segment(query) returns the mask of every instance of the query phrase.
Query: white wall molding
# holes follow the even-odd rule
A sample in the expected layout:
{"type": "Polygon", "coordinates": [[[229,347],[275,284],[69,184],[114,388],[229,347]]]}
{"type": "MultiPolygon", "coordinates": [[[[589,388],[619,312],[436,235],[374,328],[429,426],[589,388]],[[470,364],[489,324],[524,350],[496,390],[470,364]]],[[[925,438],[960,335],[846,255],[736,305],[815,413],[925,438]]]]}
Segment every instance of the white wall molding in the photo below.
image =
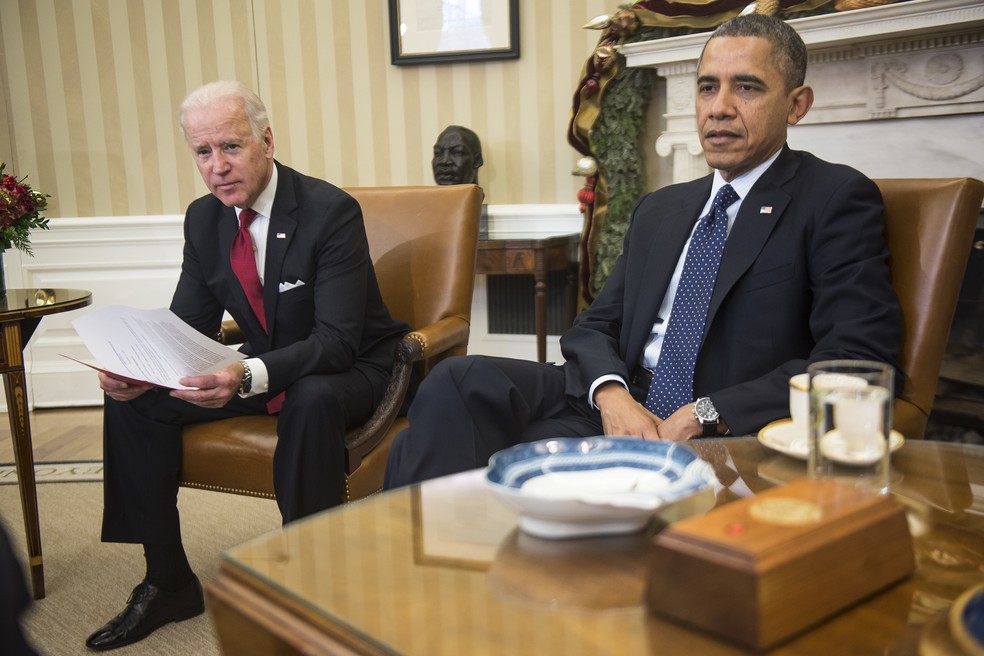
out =
{"type": "MultiPolygon", "coordinates": [[[[58,407],[98,405],[103,402],[94,373],[62,356],[86,359],[90,357],[70,322],[94,307],[121,304],[147,308],[168,306],[180,268],[183,239],[183,215],[61,218],[50,219],[50,230],[32,232],[33,258],[11,249],[3,255],[8,287],[89,289],[93,294],[92,307],[43,318],[25,353],[30,405],[34,407],[58,407]]],[[[490,236],[581,232],[582,219],[576,205],[488,205],[490,236]]],[[[535,358],[535,337],[488,334],[484,276],[477,276],[473,306],[471,352],[535,358]]],[[[556,338],[551,339],[548,347],[550,356],[556,358],[556,338]]]]}
{"type": "MultiPolygon", "coordinates": [[[[167,306],[179,271],[183,236],[181,215],[159,216],[55,218],[49,220],[49,230],[32,232],[31,239],[34,258],[15,251],[8,251],[3,255],[8,287],[41,288],[81,288],[93,292],[94,305],[126,304],[142,307],[167,306]]],[[[25,353],[30,405],[37,407],[100,405],[103,399],[94,373],[62,356],[86,359],[90,356],[70,323],[89,309],[49,315],[42,320],[25,353]]]]}
{"type": "Polygon", "coordinates": [[[583,225],[583,217],[579,211],[577,204],[528,204],[526,205],[491,205],[487,207],[489,234],[493,238],[509,235],[518,236],[525,234],[566,234],[574,232],[580,232],[583,225]]]}

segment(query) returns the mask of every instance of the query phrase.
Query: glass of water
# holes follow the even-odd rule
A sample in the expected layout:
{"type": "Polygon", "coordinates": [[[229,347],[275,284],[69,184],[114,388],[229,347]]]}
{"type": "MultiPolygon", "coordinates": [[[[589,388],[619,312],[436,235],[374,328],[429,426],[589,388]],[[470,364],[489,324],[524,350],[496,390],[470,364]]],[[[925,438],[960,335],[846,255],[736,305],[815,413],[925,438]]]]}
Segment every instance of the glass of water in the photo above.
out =
{"type": "Polygon", "coordinates": [[[816,362],[808,367],[811,433],[808,468],[811,476],[849,481],[882,493],[888,493],[890,477],[890,445],[892,418],[894,370],[890,365],[876,362],[852,360],[816,362]]]}

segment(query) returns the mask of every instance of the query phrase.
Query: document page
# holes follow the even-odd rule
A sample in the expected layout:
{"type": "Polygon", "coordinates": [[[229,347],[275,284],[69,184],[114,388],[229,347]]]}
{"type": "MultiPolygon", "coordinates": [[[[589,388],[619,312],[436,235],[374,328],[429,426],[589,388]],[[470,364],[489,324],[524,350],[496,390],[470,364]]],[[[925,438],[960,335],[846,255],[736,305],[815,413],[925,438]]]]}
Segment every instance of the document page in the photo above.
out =
{"type": "Polygon", "coordinates": [[[181,377],[213,373],[245,357],[243,354],[199,333],[166,308],[148,310],[122,306],[108,306],[90,312],[72,322],[78,334],[98,364],[76,361],[93,368],[133,382],[149,383],[156,386],[174,389],[188,389],[177,382],[181,377]]]}

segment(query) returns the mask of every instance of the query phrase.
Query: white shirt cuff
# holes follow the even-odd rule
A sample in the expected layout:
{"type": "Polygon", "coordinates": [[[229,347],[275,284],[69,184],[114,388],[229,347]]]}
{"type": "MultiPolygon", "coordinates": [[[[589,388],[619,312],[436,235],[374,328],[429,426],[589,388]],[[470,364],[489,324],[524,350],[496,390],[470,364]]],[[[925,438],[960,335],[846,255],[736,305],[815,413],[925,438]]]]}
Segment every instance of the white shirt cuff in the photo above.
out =
{"type": "Polygon", "coordinates": [[[598,409],[594,402],[594,394],[597,388],[604,383],[612,381],[618,381],[628,392],[629,388],[625,380],[620,376],[613,374],[609,374],[600,377],[593,382],[589,389],[588,397],[589,405],[594,409],[598,409]]]}

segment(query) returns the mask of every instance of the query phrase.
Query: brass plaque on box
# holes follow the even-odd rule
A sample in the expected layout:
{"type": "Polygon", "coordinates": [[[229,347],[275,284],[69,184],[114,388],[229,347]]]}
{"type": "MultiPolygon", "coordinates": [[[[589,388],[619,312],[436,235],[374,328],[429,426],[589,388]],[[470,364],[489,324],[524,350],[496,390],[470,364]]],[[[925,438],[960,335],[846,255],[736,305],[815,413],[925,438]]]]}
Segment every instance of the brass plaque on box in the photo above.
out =
{"type": "Polygon", "coordinates": [[[840,482],[801,479],[672,524],[657,535],[646,595],[647,606],[654,612],[754,649],[768,649],[870,595],[910,575],[915,568],[914,552],[903,507],[893,499],[840,482]]]}

